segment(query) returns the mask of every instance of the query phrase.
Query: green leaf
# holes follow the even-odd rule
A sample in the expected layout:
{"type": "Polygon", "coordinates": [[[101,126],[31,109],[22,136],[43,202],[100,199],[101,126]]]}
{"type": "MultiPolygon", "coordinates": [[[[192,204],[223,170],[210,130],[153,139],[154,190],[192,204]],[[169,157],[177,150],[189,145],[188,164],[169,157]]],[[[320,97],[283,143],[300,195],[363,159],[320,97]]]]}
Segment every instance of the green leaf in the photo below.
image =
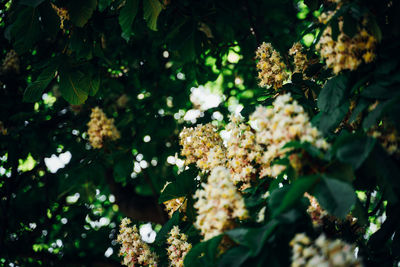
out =
{"type": "Polygon", "coordinates": [[[344,99],[345,93],[347,86],[347,80],[348,80],[346,76],[341,75],[328,80],[322,89],[318,97],[318,107],[321,111],[328,112],[333,112],[341,104],[343,99],[344,99]]]}
{"type": "Polygon", "coordinates": [[[98,72],[97,74],[89,75],[85,75],[83,79],[83,83],[87,86],[89,91],[89,95],[92,96],[96,95],[100,87],[100,75],[98,72]]]}
{"type": "Polygon", "coordinates": [[[329,178],[324,175],[322,180],[317,185],[314,191],[314,195],[317,199],[320,205],[325,209],[331,214],[335,216],[340,218],[344,218],[350,212],[352,207],[355,203],[356,199],[354,190],[350,184],[340,181],[336,179],[329,178]]]}
{"type": "Polygon", "coordinates": [[[272,210],[272,216],[275,217],[280,214],[286,211],[292,207],[303,197],[305,192],[309,191],[317,183],[319,179],[319,175],[311,175],[313,176],[308,176],[299,178],[294,181],[289,187],[283,198],[281,203],[280,203],[279,207],[272,210]]]}
{"type": "Polygon", "coordinates": [[[248,248],[244,246],[237,246],[230,249],[222,255],[219,261],[218,266],[221,267],[237,267],[242,266],[242,265],[251,255],[251,254],[248,248]]]}
{"type": "Polygon", "coordinates": [[[376,139],[367,136],[353,135],[348,135],[339,139],[335,145],[337,146],[336,151],[336,156],[341,162],[351,164],[354,169],[358,169],[361,165],[367,158],[374,147],[376,142],[376,139]]]}
{"type": "Polygon", "coordinates": [[[41,97],[44,91],[55,76],[56,68],[54,65],[50,64],[47,68],[42,71],[35,81],[30,84],[29,84],[24,93],[23,100],[25,102],[34,102],[40,100],[41,97]]]}
{"type": "Polygon", "coordinates": [[[83,27],[88,21],[91,17],[97,5],[97,0],[72,0],[70,1],[69,2],[69,6],[68,10],[69,12],[71,22],[75,25],[79,27],[83,27]]]}
{"type": "Polygon", "coordinates": [[[185,257],[184,260],[184,266],[204,266],[202,267],[209,266],[215,266],[216,255],[218,251],[218,246],[220,243],[223,236],[224,235],[220,235],[203,242],[198,243],[192,247],[185,257]]]}
{"type": "Polygon", "coordinates": [[[36,8],[31,7],[27,7],[18,12],[17,17],[15,21],[11,26],[10,36],[13,42],[14,49],[21,54],[27,51],[32,48],[37,41],[41,38],[41,31],[38,12],[36,8]]]}
{"type": "Polygon", "coordinates": [[[180,215],[178,211],[174,213],[170,219],[166,222],[157,234],[155,242],[161,243],[159,242],[166,243],[164,242],[167,238],[167,236],[170,231],[174,225],[178,225],[180,216],[180,215]]]}
{"type": "Polygon", "coordinates": [[[390,87],[386,86],[385,82],[380,82],[382,83],[377,82],[379,83],[374,83],[365,88],[361,93],[362,96],[366,98],[379,99],[387,99],[392,97],[397,93],[399,93],[397,91],[390,87]]]}
{"type": "Polygon", "coordinates": [[[71,104],[76,105],[84,103],[88,96],[88,92],[89,88],[87,83],[87,79],[84,79],[84,74],[78,71],[73,71],[65,70],[60,72],[60,86],[59,88],[63,97],[71,104]]]}
{"type": "Polygon", "coordinates": [[[54,38],[60,29],[60,20],[55,10],[51,7],[50,2],[47,2],[39,6],[39,10],[43,28],[46,33],[50,36],[54,38]]]}
{"type": "Polygon", "coordinates": [[[143,5],[143,14],[148,26],[151,30],[157,31],[157,20],[159,15],[163,8],[162,4],[157,0],[144,0],[143,5]]]}
{"type": "Polygon", "coordinates": [[[121,27],[122,31],[122,32],[121,36],[127,41],[129,41],[131,33],[132,33],[132,24],[137,14],[139,5],[139,0],[127,0],[125,4],[121,9],[119,17],[119,23],[121,27]]]}
{"type": "Polygon", "coordinates": [[[257,228],[237,228],[226,232],[227,235],[234,241],[239,244],[249,248],[250,250],[250,256],[254,256],[259,254],[266,241],[273,232],[278,225],[278,221],[272,220],[264,226],[257,228]]]}
{"type": "Polygon", "coordinates": [[[159,203],[162,203],[168,200],[173,199],[191,194],[196,188],[196,181],[195,179],[197,175],[197,170],[194,168],[189,168],[189,169],[183,172],[176,177],[176,181],[169,184],[167,186],[161,194],[159,198],[159,203]]]}
{"type": "Polygon", "coordinates": [[[122,183],[126,182],[127,178],[130,178],[130,174],[132,173],[133,167],[133,157],[131,153],[122,153],[120,154],[114,158],[114,164],[113,173],[115,181],[118,182],[122,183]]]}
{"type": "Polygon", "coordinates": [[[349,103],[347,100],[346,102],[331,112],[322,112],[320,117],[319,118],[319,123],[318,127],[320,131],[324,134],[326,134],[335,129],[343,119],[347,113],[349,109],[349,103]]]}
{"type": "Polygon", "coordinates": [[[375,109],[368,113],[368,114],[363,121],[362,125],[364,129],[368,129],[373,126],[378,124],[378,122],[382,117],[382,116],[388,112],[393,105],[396,105],[398,98],[394,98],[378,104],[375,109]]]}
{"type": "Polygon", "coordinates": [[[112,0],[99,0],[98,3],[98,8],[100,12],[102,12],[114,1],[112,0]]]}

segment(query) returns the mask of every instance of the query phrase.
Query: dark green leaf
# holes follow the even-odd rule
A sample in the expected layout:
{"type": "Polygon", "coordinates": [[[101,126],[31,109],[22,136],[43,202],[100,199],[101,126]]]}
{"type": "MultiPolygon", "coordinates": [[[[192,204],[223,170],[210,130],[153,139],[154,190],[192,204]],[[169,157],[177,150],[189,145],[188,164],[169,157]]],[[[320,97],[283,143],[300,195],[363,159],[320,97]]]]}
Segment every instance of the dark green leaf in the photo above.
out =
{"type": "Polygon", "coordinates": [[[272,210],[272,216],[275,217],[283,212],[287,211],[289,209],[299,202],[298,201],[305,195],[303,194],[313,188],[318,181],[320,177],[317,175],[313,175],[311,176],[301,177],[295,180],[289,187],[283,198],[279,207],[272,210]]]}
{"type": "Polygon", "coordinates": [[[264,244],[268,238],[273,232],[278,225],[278,222],[275,220],[271,220],[269,223],[262,227],[256,228],[238,228],[225,232],[232,240],[241,245],[245,246],[249,248],[251,253],[250,256],[254,256],[259,254],[264,244]]]}
{"type": "Polygon", "coordinates": [[[349,109],[349,103],[347,100],[346,102],[331,112],[322,112],[320,117],[319,120],[319,129],[320,129],[322,133],[326,134],[335,129],[344,118],[347,113],[349,109]]]}
{"type": "Polygon", "coordinates": [[[215,266],[216,255],[218,251],[217,247],[218,247],[223,235],[219,235],[208,240],[197,244],[192,247],[184,259],[184,266],[215,266]]]}
{"type": "Polygon", "coordinates": [[[332,112],[338,108],[344,98],[347,85],[347,80],[348,80],[346,76],[341,75],[328,80],[322,89],[318,97],[318,107],[321,111],[328,112],[332,112]]]}
{"type": "Polygon", "coordinates": [[[28,102],[33,102],[38,101],[41,97],[44,91],[55,76],[56,69],[54,65],[50,64],[47,68],[42,71],[35,81],[30,84],[29,84],[24,93],[23,101],[28,102]]]}
{"type": "Polygon", "coordinates": [[[157,23],[158,17],[163,8],[162,4],[157,0],[144,0],[143,5],[143,14],[148,26],[151,30],[157,31],[157,23]]]}
{"type": "Polygon", "coordinates": [[[68,9],[69,13],[71,22],[75,24],[75,25],[79,27],[83,27],[88,21],[92,16],[93,13],[96,8],[97,4],[97,0],[73,0],[69,1],[69,7],[68,9]]]}
{"type": "Polygon", "coordinates": [[[127,0],[125,4],[121,9],[119,17],[119,23],[121,27],[122,31],[122,35],[121,36],[127,41],[129,41],[131,33],[132,33],[132,24],[137,14],[139,5],[139,0],[127,0]]]}
{"type": "Polygon", "coordinates": [[[41,30],[39,20],[38,9],[31,7],[27,7],[20,11],[19,12],[16,21],[12,24],[11,29],[10,35],[13,42],[14,47],[17,52],[22,54],[32,48],[35,43],[41,38],[41,30]]]}
{"type": "Polygon", "coordinates": [[[60,90],[63,97],[71,104],[76,105],[84,103],[88,96],[89,85],[87,79],[84,79],[84,74],[78,71],[62,70],[64,71],[60,71],[60,90]]]}
{"type": "Polygon", "coordinates": [[[329,213],[340,218],[344,218],[350,211],[356,200],[355,193],[351,185],[347,183],[334,179],[323,176],[323,179],[316,186],[313,194],[317,199],[322,208],[326,209],[329,213]]]}
{"type": "Polygon", "coordinates": [[[248,248],[244,246],[238,246],[229,250],[222,255],[220,260],[219,261],[218,266],[221,267],[237,267],[242,266],[242,265],[251,255],[251,254],[248,248]]]}
{"type": "Polygon", "coordinates": [[[173,199],[191,194],[196,188],[196,181],[195,179],[197,175],[197,171],[193,168],[190,168],[190,169],[183,172],[177,176],[176,181],[167,185],[167,186],[161,194],[159,198],[159,203],[162,203],[168,200],[173,199]]]}
{"type": "Polygon", "coordinates": [[[155,242],[161,242],[165,243],[165,241],[167,238],[167,236],[170,231],[174,225],[178,225],[180,216],[179,212],[174,212],[174,213],[170,219],[166,222],[157,234],[155,242]]]}
{"type": "Polygon", "coordinates": [[[354,169],[356,169],[360,167],[362,163],[366,160],[373,148],[376,142],[376,139],[366,136],[352,135],[348,135],[338,140],[338,146],[336,150],[336,156],[341,162],[351,164],[354,169]]]}

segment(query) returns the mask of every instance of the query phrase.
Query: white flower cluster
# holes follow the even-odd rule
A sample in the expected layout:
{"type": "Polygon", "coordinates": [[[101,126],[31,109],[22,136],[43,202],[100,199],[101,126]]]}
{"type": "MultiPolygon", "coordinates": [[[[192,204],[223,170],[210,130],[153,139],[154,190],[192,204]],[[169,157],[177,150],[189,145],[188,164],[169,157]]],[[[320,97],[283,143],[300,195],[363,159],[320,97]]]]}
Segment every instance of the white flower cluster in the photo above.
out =
{"type": "Polygon", "coordinates": [[[259,163],[263,152],[263,147],[256,143],[255,134],[251,129],[249,125],[242,123],[238,117],[231,117],[231,122],[227,125],[225,129],[230,135],[227,141],[227,166],[231,171],[234,184],[241,182],[243,183],[242,189],[248,187],[250,181],[254,178],[257,171],[256,167],[254,166],[254,162],[259,163]]]}
{"type": "Polygon", "coordinates": [[[280,55],[272,46],[270,43],[263,42],[258,48],[256,52],[256,59],[258,59],[257,68],[259,72],[258,76],[260,80],[260,86],[264,87],[268,86],[272,86],[276,90],[282,87],[284,81],[285,81],[290,77],[286,71],[286,65],[284,64],[280,55]]]}
{"type": "Polygon", "coordinates": [[[355,246],[346,243],[340,239],[330,240],[326,238],[324,234],[320,235],[313,243],[304,233],[296,234],[296,235],[290,243],[293,253],[291,266],[294,267],[345,267],[359,267],[363,266],[359,258],[355,257],[355,246]]]}
{"type": "Polygon", "coordinates": [[[201,232],[205,241],[220,234],[225,231],[234,228],[234,219],[237,218],[242,220],[248,218],[248,212],[245,207],[244,200],[234,185],[231,180],[230,171],[224,167],[220,166],[212,170],[207,183],[202,184],[203,189],[198,189],[195,194],[194,198],[198,200],[194,205],[198,212],[198,215],[196,219],[195,225],[201,232]]]}
{"type": "Polygon", "coordinates": [[[212,169],[217,166],[224,165],[225,163],[226,153],[225,149],[223,145],[223,141],[216,129],[212,124],[209,123],[204,125],[199,125],[194,128],[185,128],[181,131],[180,136],[180,145],[182,146],[181,155],[186,157],[185,164],[196,163],[200,169],[208,170],[212,169]]]}
{"type": "Polygon", "coordinates": [[[170,261],[170,266],[173,267],[183,267],[183,264],[184,258],[189,251],[192,247],[192,245],[191,244],[187,242],[187,237],[184,233],[180,233],[180,230],[178,226],[174,226],[169,233],[169,238],[168,236],[167,242],[169,245],[167,249],[168,256],[170,261]]]}
{"type": "MultiPolygon", "coordinates": [[[[363,26],[354,36],[350,37],[343,32],[343,18],[339,17],[338,25],[339,33],[336,40],[333,39],[332,34],[332,27],[329,25],[325,28],[319,41],[316,46],[316,48],[320,55],[325,61],[327,67],[332,68],[334,73],[337,74],[344,70],[354,70],[358,68],[358,66],[364,62],[369,63],[373,61],[376,56],[374,52],[377,44],[376,38],[372,35],[363,26]]],[[[319,18],[320,22],[326,24],[332,17],[335,13],[335,11],[329,11],[321,14],[319,18]]],[[[335,1],[338,3],[337,10],[340,8],[340,1],[335,1]]],[[[364,25],[368,23],[366,19],[363,22],[364,25]]]]}
{"type": "Polygon", "coordinates": [[[272,161],[281,157],[290,150],[283,148],[286,143],[293,141],[308,142],[318,148],[326,150],[330,145],[323,139],[321,134],[316,128],[312,126],[308,116],[301,105],[299,105],[295,99],[294,101],[289,93],[287,94],[278,96],[273,103],[271,108],[260,106],[255,111],[250,117],[250,121],[252,126],[256,132],[256,143],[265,145],[267,149],[262,156],[261,162],[262,164],[261,177],[268,176],[276,177],[284,170],[284,166],[276,164],[271,165],[272,161]]]}
{"type": "Polygon", "coordinates": [[[102,148],[105,139],[116,140],[120,138],[120,134],[116,128],[114,124],[114,119],[108,119],[104,113],[98,106],[92,109],[89,123],[87,124],[88,128],[89,140],[93,148],[102,148]]]}
{"type": "Polygon", "coordinates": [[[124,218],[121,223],[120,228],[119,234],[116,241],[122,245],[119,254],[121,256],[123,256],[122,264],[129,267],[134,267],[137,263],[144,266],[157,267],[157,257],[155,253],[151,252],[149,246],[142,240],[135,224],[132,228],[128,225],[132,222],[128,218],[124,218]]]}

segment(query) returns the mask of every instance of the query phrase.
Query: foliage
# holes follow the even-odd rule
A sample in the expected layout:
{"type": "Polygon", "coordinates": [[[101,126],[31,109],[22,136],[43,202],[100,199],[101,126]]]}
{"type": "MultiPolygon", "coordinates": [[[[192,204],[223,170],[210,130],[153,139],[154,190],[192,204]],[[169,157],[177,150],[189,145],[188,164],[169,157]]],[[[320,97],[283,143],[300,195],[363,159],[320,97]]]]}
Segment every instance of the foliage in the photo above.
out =
{"type": "Polygon", "coordinates": [[[14,0],[0,3],[0,56],[3,61],[0,71],[0,261],[3,266],[119,266],[117,238],[118,225],[124,216],[129,217],[138,224],[149,222],[158,234],[151,248],[158,256],[160,266],[168,266],[167,239],[172,226],[178,226],[193,246],[183,261],[186,266],[286,266],[291,264],[292,249],[289,244],[296,234],[304,232],[314,240],[323,233],[330,239],[338,238],[356,245],[364,265],[397,265],[400,260],[399,241],[400,203],[399,100],[400,67],[399,62],[400,2],[387,0],[339,1],[305,0],[286,1],[88,0],[14,0]],[[180,157],[179,134],[184,126],[210,122],[217,129],[228,127],[229,115],[239,110],[247,120],[258,105],[272,106],[277,96],[288,94],[303,107],[311,122],[331,145],[325,150],[296,139],[286,144],[271,166],[281,165],[286,167],[277,177],[253,175],[250,186],[237,187],[250,214],[248,219],[233,221],[225,232],[206,241],[194,225],[198,216],[193,195],[207,183],[209,172],[192,165],[186,167],[180,157]],[[376,44],[373,61],[363,60],[354,68],[330,69],[319,56],[317,46],[327,27],[331,30],[329,37],[335,42],[345,34],[351,39],[361,29],[366,29],[376,44]],[[255,51],[265,41],[278,51],[290,78],[275,89],[259,87],[256,71],[255,51]],[[118,140],[103,139],[101,148],[91,148],[87,131],[91,110],[99,106],[120,132],[118,140]],[[193,94],[199,88],[206,88],[226,100],[204,109],[193,94]],[[305,47],[303,58],[310,60],[301,74],[293,63],[289,48],[299,40],[305,47]],[[188,206],[169,217],[161,203],[183,196],[188,206]],[[321,219],[317,225],[310,208],[314,199],[305,197],[305,193],[316,198],[321,219]],[[324,22],[317,19],[325,14],[332,14],[324,22]],[[194,119],[187,116],[191,112],[201,115],[194,119]],[[56,163],[62,168],[52,169],[56,163]]]}

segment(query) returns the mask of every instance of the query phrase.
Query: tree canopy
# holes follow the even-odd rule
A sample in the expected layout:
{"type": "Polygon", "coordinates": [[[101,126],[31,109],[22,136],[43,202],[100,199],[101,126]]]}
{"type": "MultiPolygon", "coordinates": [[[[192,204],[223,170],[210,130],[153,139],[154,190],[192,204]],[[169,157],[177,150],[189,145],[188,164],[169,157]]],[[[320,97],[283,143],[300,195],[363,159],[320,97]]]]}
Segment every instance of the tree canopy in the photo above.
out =
{"type": "Polygon", "coordinates": [[[268,0],[264,1],[108,0],[5,0],[0,3],[0,187],[0,266],[120,266],[121,259],[125,265],[163,266],[304,266],[307,262],[313,266],[394,266],[400,262],[400,153],[399,149],[400,53],[400,2],[389,0],[268,0]]]}

